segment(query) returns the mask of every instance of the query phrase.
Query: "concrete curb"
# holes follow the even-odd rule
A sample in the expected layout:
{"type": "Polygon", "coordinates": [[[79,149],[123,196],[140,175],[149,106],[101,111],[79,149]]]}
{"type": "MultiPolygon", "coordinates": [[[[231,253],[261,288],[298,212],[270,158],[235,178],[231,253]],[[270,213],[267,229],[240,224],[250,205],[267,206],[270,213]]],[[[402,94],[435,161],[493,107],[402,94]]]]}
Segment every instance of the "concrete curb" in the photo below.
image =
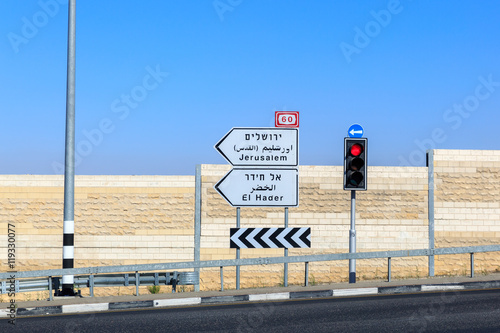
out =
{"type": "MultiPolygon", "coordinates": [[[[227,296],[193,297],[189,298],[166,299],[142,301],[101,303],[85,304],[75,304],[55,306],[48,306],[29,308],[17,308],[17,317],[63,314],[80,313],[90,313],[117,310],[188,306],[206,304],[224,304],[236,302],[252,302],[282,300],[339,297],[357,296],[383,294],[393,294],[459,290],[500,288],[500,281],[485,281],[483,282],[470,282],[438,284],[408,285],[384,287],[350,288],[307,291],[254,294],[227,296]]],[[[10,309],[0,309],[0,318],[5,318],[9,317],[10,309]]]]}

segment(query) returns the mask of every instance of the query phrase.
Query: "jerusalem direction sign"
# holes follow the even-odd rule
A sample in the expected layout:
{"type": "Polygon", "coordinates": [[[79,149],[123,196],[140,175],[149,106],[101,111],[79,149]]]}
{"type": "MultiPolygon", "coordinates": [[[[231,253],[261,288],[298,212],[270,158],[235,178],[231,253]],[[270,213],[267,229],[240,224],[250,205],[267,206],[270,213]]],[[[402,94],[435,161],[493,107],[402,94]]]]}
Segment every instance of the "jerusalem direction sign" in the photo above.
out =
{"type": "Polygon", "coordinates": [[[239,207],[248,206],[253,207],[272,206],[277,207],[298,206],[298,169],[264,169],[234,168],[225,175],[214,187],[228,202],[232,206],[239,207]]]}
{"type": "Polygon", "coordinates": [[[214,147],[228,162],[234,166],[275,167],[283,167],[298,166],[298,128],[232,128],[214,147]]]}

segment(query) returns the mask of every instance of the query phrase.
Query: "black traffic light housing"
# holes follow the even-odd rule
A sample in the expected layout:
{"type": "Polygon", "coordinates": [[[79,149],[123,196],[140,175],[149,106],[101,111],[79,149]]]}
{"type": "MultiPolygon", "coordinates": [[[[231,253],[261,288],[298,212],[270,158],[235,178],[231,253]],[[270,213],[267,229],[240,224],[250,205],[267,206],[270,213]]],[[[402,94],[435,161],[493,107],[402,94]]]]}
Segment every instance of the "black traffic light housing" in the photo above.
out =
{"type": "Polygon", "coordinates": [[[344,190],[367,190],[367,138],[344,138],[344,180],[343,184],[344,190]]]}

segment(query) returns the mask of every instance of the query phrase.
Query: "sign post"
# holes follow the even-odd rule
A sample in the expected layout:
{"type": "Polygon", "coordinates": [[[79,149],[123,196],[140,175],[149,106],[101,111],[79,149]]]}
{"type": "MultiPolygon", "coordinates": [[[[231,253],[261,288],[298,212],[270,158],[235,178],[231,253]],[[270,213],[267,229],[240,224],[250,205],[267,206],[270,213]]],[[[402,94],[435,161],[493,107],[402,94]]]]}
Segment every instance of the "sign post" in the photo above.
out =
{"type": "MultiPolygon", "coordinates": [[[[275,111],[275,127],[288,127],[295,128],[293,127],[299,128],[299,111],[275,111]]],[[[288,287],[288,265],[286,262],[284,265],[284,285],[288,287]]],[[[284,211],[285,219],[284,223],[286,229],[288,226],[288,207],[285,207],[285,213],[284,211]]],[[[288,248],[284,248],[284,256],[287,257],[288,255],[288,248]]]]}

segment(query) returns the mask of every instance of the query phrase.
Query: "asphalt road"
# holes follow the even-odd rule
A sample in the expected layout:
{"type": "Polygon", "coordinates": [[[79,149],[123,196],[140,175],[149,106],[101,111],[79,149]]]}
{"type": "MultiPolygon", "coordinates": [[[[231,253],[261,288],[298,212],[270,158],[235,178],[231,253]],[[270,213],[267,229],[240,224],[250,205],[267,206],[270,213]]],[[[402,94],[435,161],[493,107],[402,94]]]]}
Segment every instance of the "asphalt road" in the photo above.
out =
{"type": "Polygon", "coordinates": [[[193,307],[130,311],[75,315],[63,315],[43,317],[17,318],[15,326],[8,324],[8,320],[0,320],[0,331],[5,332],[188,332],[371,332],[500,332],[500,289],[493,290],[429,293],[364,297],[337,298],[258,303],[245,303],[226,305],[209,305],[193,307]]]}

